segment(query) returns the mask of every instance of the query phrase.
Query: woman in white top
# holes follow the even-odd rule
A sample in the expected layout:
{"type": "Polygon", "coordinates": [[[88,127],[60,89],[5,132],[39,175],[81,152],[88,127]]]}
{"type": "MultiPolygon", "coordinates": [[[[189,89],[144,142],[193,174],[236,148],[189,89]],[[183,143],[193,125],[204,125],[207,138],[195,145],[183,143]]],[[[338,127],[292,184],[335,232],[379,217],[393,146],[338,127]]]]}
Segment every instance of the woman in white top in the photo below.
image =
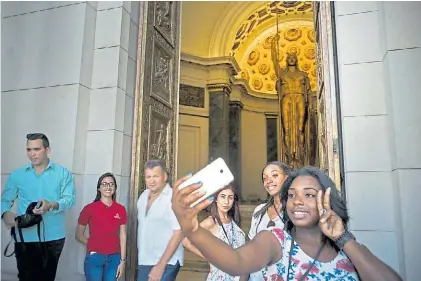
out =
{"type": "Polygon", "coordinates": [[[289,167],[283,163],[276,161],[267,164],[264,168],[262,174],[262,179],[263,185],[270,197],[267,203],[260,204],[255,209],[253,213],[250,230],[248,236],[252,240],[255,235],[261,231],[266,229],[269,227],[274,227],[283,228],[284,225],[281,216],[281,209],[280,190],[290,171],[289,167]]]}
{"type": "MultiPolygon", "coordinates": [[[[210,232],[215,236],[235,249],[245,245],[245,234],[241,229],[241,217],[239,207],[239,199],[233,187],[229,185],[222,190],[215,194],[216,200],[211,204],[210,211],[211,215],[200,223],[200,226],[210,232]]],[[[217,268],[214,265],[210,264],[210,271],[207,278],[207,281],[246,281],[248,276],[246,275],[241,278],[238,276],[231,276],[217,268]]],[[[198,249],[194,246],[191,243],[186,237],[183,241],[183,246],[200,257],[204,258],[198,249]]]]}
{"type": "Polygon", "coordinates": [[[203,195],[195,193],[202,185],[195,183],[178,191],[178,186],[188,178],[180,179],[175,185],[172,203],[172,207],[176,215],[183,233],[198,249],[207,260],[222,270],[233,275],[240,275],[261,270],[265,281],[280,281],[375,281],[402,281],[401,277],[392,269],[373,254],[363,245],[357,242],[351,232],[346,228],[349,218],[345,202],[331,179],[319,169],[314,167],[305,167],[289,175],[282,188],[281,192],[282,212],[285,225],[285,229],[273,228],[269,231],[263,230],[245,245],[237,249],[233,249],[211,235],[200,227],[197,218],[198,212],[209,205],[211,201],[205,200],[191,209],[189,205],[203,195]]]}
{"type": "MultiPolygon", "coordinates": [[[[267,164],[264,168],[262,174],[262,179],[263,185],[270,197],[267,203],[260,204],[255,209],[252,216],[251,225],[248,236],[251,241],[260,231],[265,230],[271,227],[275,227],[283,229],[284,225],[281,215],[281,209],[280,190],[290,171],[289,167],[283,163],[276,161],[267,164]]],[[[264,281],[261,271],[260,271],[250,274],[250,278],[249,281],[264,281]]]]}

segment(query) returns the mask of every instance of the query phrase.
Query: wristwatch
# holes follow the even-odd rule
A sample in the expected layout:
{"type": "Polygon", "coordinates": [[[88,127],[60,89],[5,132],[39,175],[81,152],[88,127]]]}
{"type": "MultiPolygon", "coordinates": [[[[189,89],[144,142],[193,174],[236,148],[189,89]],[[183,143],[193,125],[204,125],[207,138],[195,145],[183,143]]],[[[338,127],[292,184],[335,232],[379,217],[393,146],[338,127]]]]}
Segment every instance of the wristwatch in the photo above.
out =
{"type": "Polygon", "coordinates": [[[335,243],[340,250],[342,251],[345,245],[349,240],[354,239],[355,241],[355,236],[350,232],[347,230],[345,230],[345,231],[339,238],[335,240],[335,243]]]}
{"type": "Polygon", "coordinates": [[[120,262],[126,262],[126,258],[122,258],[121,257],[120,262]]]}

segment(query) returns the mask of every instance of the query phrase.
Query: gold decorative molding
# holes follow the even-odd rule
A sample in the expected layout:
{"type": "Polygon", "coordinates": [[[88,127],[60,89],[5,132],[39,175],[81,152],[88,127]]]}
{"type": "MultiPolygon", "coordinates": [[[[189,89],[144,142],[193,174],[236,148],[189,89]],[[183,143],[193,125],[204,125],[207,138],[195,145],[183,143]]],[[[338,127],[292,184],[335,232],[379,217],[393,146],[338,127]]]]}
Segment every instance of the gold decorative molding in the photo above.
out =
{"type": "Polygon", "coordinates": [[[277,32],[278,25],[280,30],[279,51],[279,62],[282,68],[285,68],[285,56],[290,53],[298,55],[300,70],[304,71],[308,74],[312,91],[316,91],[316,56],[315,39],[313,19],[313,10],[311,1],[274,1],[272,2],[262,2],[262,5],[249,15],[245,21],[239,25],[230,54],[238,63],[241,70],[235,78],[238,80],[244,79],[250,89],[249,94],[258,97],[267,98],[271,95],[276,95],[276,77],[271,57],[271,44],[273,37],[277,32]]]}
{"type": "MultiPolygon", "coordinates": [[[[314,29],[311,20],[306,21],[290,21],[287,23],[280,24],[279,57],[279,63],[282,68],[286,67],[286,59],[287,54],[296,54],[298,58],[298,62],[300,69],[308,74],[312,91],[316,91],[317,87],[317,82],[316,47],[314,41],[314,29]]],[[[267,30],[260,36],[249,46],[250,52],[239,59],[239,64],[241,68],[241,72],[235,78],[246,80],[250,88],[255,92],[265,94],[276,95],[276,91],[275,87],[276,81],[276,76],[272,60],[270,45],[276,32],[276,25],[267,30]]],[[[252,91],[250,94],[254,94],[252,91]]]]}
{"type": "Polygon", "coordinates": [[[222,67],[226,68],[229,72],[230,75],[235,76],[239,73],[241,69],[236,60],[236,59],[231,56],[220,57],[216,58],[205,58],[193,55],[186,53],[181,53],[180,57],[182,62],[188,63],[192,64],[206,67],[208,70],[212,70],[214,68],[222,67]]]}
{"type": "Polygon", "coordinates": [[[241,88],[243,93],[257,98],[276,100],[278,99],[277,95],[269,93],[270,92],[259,92],[255,90],[249,85],[248,81],[244,79],[233,77],[231,80],[233,85],[237,86],[237,87],[241,88]]]}
{"type": "MultiPolygon", "coordinates": [[[[237,30],[236,34],[235,39],[232,46],[232,54],[233,56],[243,43],[247,40],[249,36],[253,36],[256,30],[261,30],[261,26],[266,24],[274,20],[278,14],[283,17],[287,17],[290,19],[302,18],[303,16],[307,16],[311,21],[312,13],[312,8],[311,1],[272,1],[274,2],[269,2],[265,5],[259,8],[255,11],[241,24],[237,30]]],[[[298,29],[297,32],[301,32],[298,29]]]]}

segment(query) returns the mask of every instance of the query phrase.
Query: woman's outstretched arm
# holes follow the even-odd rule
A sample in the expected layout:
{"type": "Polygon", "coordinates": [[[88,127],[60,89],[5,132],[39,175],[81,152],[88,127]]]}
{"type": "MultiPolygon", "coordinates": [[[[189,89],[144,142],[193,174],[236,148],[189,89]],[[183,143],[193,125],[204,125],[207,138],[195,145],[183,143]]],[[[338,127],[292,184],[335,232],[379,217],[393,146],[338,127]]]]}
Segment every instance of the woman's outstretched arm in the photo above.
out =
{"type": "Polygon", "coordinates": [[[214,236],[208,231],[200,227],[197,230],[189,234],[188,237],[191,242],[211,264],[232,276],[240,276],[255,272],[260,270],[268,265],[272,264],[281,259],[282,255],[282,247],[275,235],[268,231],[262,231],[253,239],[240,248],[234,249],[224,242],[214,236]]]}
{"type": "MultiPolygon", "coordinates": [[[[215,224],[213,218],[211,217],[207,217],[209,218],[204,219],[200,224],[201,227],[209,231],[214,235],[215,228],[215,224]]],[[[193,253],[197,255],[203,259],[205,259],[205,258],[197,248],[190,242],[188,238],[184,238],[183,241],[183,246],[193,253]]]]}
{"type": "Polygon", "coordinates": [[[268,231],[262,231],[253,239],[240,248],[234,249],[229,245],[216,237],[207,230],[200,226],[197,217],[199,212],[203,210],[213,202],[213,198],[209,198],[192,207],[191,204],[204,195],[204,191],[199,190],[203,183],[192,184],[179,190],[179,186],[190,177],[186,176],[175,183],[173,190],[172,207],[185,237],[195,246],[206,259],[216,267],[232,276],[241,276],[258,271],[268,265],[280,260],[282,256],[282,247],[276,236],[268,231]]]}

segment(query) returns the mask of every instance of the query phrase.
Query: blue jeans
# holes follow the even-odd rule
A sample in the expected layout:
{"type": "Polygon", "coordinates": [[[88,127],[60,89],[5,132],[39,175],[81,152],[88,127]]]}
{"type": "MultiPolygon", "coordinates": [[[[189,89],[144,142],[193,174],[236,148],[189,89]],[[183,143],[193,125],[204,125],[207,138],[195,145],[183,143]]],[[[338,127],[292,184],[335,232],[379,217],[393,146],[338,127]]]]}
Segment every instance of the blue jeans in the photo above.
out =
{"type": "Polygon", "coordinates": [[[116,281],[117,269],[120,263],[120,254],[116,254],[106,255],[98,253],[87,253],[85,259],[84,264],[84,268],[86,279],[86,281],[116,281]]]}
{"type": "MultiPolygon", "coordinates": [[[[167,264],[165,268],[164,272],[162,276],[161,281],[175,281],[180,268],[180,265],[178,261],[175,265],[167,264]]],[[[138,276],[137,281],[148,281],[149,276],[148,276],[153,267],[154,266],[139,265],[138,268],[138,276]]]]}

